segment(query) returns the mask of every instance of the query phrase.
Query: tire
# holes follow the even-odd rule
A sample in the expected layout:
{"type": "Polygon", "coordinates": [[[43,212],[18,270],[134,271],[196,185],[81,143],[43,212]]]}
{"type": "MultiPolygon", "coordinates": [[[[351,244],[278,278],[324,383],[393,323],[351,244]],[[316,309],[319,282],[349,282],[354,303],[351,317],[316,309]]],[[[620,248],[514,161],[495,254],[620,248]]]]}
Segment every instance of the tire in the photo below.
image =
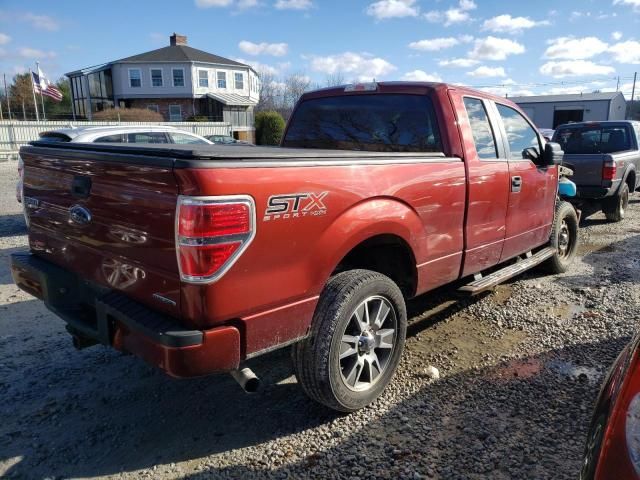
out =
{"type": "Polygon", "coordinates": [[[628,184],[623,183],[617,195],[612,198],[606,200],[605,204],[603,206],[603,212],[608,220],[614,222],[618,222],[624,219],[626,211],[628,207],[629,199],[630,194],[628,184]]]}
{"type": "Polygon", "coordinates": [[[550,246],[555,248],[557,252],[544,263],[545,269],[551,274],[564,273],[572,262],[576,254],[579,241],[578,232],[578,218],[575,210],[569,202],[559,201],[556,206],[550,241],[550,246]]]}
{"type": "Polygon", "coordinates": [[[292,354],[296,376],[304,391],[310,398],[332,409],[343,412],[350,412],[363,408],[375,400],[383,391],[390,381],[400,361],[405,342],[407,321],[406,307],[401,291],[391,279],[379,273],[367,270],[358,269],[339,273],[329,279],[321,295],[315,312],[310,336],[294,346],[292,354]],[[369,322],[359,320],[369,318],[369,322]]]}

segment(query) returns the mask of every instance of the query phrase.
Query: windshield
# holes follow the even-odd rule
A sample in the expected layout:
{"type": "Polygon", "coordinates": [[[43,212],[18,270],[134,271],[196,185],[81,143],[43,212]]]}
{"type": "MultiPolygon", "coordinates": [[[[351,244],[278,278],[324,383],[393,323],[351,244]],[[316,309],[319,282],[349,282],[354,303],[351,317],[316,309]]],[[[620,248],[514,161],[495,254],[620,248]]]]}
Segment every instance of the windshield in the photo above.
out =
{"type": "Polygon", "coordinates": [[[432,104],[428,97],[419,95],[393,94],[376,94],[372,95],[349,95],[305,100],[295,111],[282,146],[289,147],[377,151],[418,152],[442,152],[441,144],[432,104]]]}
{"type": "Polygon", "coordinates": [[[595,126],[573,127],[561,127],[556,130],[554,137],[554,141],[560,144],[565,154],[586,154],[611,153],[625,151],[631,149],[631,139],[629,129],[623,125],[618,125],[614,126],[595,126]]]}

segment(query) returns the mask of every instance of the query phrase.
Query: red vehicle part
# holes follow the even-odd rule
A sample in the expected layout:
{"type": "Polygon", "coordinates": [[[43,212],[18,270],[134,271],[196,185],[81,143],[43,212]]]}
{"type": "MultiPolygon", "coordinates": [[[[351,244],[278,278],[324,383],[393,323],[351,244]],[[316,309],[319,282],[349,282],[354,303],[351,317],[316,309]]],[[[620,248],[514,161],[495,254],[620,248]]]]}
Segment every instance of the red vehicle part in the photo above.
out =
{"type": "Polygon", "coordinates": [[[581,480],[640,479],[640,335],[636,335],[633,341],[627,345],[612,367],[599,395],[589,432],[585,449],[581,480]]]}

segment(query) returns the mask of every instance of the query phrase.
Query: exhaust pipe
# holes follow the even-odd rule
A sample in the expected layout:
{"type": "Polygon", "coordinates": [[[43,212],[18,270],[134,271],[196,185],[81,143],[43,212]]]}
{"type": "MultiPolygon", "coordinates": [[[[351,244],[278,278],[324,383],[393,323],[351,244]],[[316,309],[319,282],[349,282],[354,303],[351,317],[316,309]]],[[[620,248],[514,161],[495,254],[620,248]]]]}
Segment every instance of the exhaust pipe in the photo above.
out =
{"type": "Polygon", "coordinates": [[[232,370],[230,373],[231,375],[246,393],[255,393],[259,388],[261,383],[259,379],[251,369],[247,367],[240,370],[232,370]]]}

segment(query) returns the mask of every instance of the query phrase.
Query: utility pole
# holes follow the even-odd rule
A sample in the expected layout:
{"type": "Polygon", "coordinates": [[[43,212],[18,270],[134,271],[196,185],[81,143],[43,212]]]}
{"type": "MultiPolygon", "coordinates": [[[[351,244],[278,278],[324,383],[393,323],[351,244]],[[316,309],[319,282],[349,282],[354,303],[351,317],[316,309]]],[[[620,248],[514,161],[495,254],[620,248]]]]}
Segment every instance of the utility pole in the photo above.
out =
{"type": "Polygon", "coordinates": [[[632,91],[631,98],[631,102],[629,111],[630,113],[630,117],[634,116],[633,115],[634,100],[635,94],[636,81],[637,77],[637,72],[634,72],[634,77],[632,91]]]}

